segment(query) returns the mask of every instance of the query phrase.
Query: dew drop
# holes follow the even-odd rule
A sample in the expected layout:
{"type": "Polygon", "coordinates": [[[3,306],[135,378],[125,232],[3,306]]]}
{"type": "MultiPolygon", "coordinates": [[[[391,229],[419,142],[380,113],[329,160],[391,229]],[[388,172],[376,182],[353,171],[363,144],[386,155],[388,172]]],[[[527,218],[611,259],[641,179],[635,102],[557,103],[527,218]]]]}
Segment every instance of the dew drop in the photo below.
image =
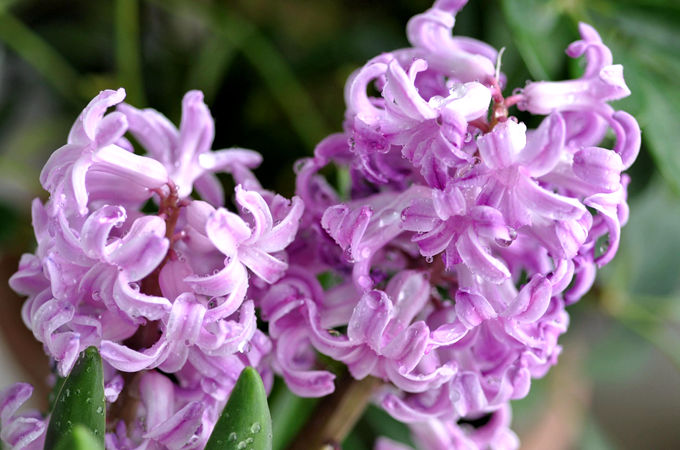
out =
{"type": "Polygon", "coordinates": [[[250,428],[251,433],[255,434],[259,432],[261,429],[261,425],[257,422],[256,422],[252,424],[250,428]]]}
{"type": "Polygon", "coordinates": [[[513,240],[509,240],[497,238],[498,239],[495,239],[496,244],[502,247],[508,247],[512,244],[513,240]]]}
{"type": "Polygon", "coordinates": [[[425,259],[428,264],[431,264],[433,261],[433,257],[431,256],[426,256],[425,259]]]}
{"type": "Polygon", "coordinates": [[[67,388],[65,391],[65,396],[68,397],[70,396],[70,390],[67,388]]]}
{"type": "Polygon", "coordinates": [[[101,415],[102,413],[103,415],[103,409],[100,405],[96,410],[96,413],[101,415]]]}
{"type": "Polygon", "coordinates": [[[228,437],[228,440],[231,441],[236,441],[238,436],[236,432],[231,432],[228,437]]]}
{"type": "Polygon", "coordinates": [[[242,450],[246,448],[247,446],[247,445],[246,441],[242,441],[240,442],[239,442],[236,448],[239,450],[242,450]]]}
{"type": "Polygon", "coordinates": [[[298,159],[293,165],[293,169],[296,174],[300,173],[303,169],[307,163],[308,160],[304,159],[298,159]]]}

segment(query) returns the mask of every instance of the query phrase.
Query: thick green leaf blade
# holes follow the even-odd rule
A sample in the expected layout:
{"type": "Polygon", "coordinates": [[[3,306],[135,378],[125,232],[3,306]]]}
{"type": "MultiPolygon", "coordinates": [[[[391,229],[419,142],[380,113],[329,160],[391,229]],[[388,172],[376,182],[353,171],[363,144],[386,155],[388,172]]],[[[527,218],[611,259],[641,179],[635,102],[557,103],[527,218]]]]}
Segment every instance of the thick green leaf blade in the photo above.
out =
{"type": "Polygon", "coordinates": [[[56,448],[62,437],[72,435],[75,425],[80,424],[93,434],[99,443],[103,446],[105,431],[105,404],[102,361],[97,349],[89,346],[79,357],[73,368],[61,387],[55,403],[47,430],[44,449],[48,450],[56,448]]]}
{"type": "Polygon", "coordinates": [[[272,450],[272,427],[265,389],[260,376],[254,368],[248,367],[243,370],[217,423],[206,446],[206,450],[234,449],[265,450],[272,450]]]}
{"type": "Polygon", "coordinates": [[[104,450],[104,447],[96,436],[86,427],[80,424],[75,424],[70,433],[63,437],[56,446],[56,450],[104,450]]]}

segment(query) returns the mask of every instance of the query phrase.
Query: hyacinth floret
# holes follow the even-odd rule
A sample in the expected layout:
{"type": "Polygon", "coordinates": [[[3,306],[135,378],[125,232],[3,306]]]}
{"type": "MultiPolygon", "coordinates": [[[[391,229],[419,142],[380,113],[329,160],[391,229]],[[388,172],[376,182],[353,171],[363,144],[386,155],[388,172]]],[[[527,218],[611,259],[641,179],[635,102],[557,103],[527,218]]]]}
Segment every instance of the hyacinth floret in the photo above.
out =
{"type": "MultiPolygon", "coordinates": [[[[580,39],[567,47],[567,56],[585,60],[584,74],[575,80],[530,82],[508,95],[497,49],[477,40],[452,35],[456,15],[467,0],[437,0],[432,8],[412,18],[406,27],[410,47],[378,55],[348,77],[345,89],[346,112],[342,131],[320,141],[312,156],[296,163],[296,196],[289,200],[262,188],[252,171],[263,161],[258,153],[243,149],[211,150],[215,126],[199,91],[186,93],[179,129],[154,109],[139,110],[123,102],[125,91],[104,91],[88,105],[73,126],[66,145],[52,154],[39,179],[51,196],[45,204],[35,199],[32,211],[38,250],[23,256],[10,286],[27,297],[21,316],[64,376],[81,350],[94,344],[105,362],[105,394],[110,408],[129,409],[128,419],[109,422],[106,440],[108,448],[197,448],[205,443],[242,367],[255,366],[270,389],[274,373],[281,375],[292,393],[316,398],[334,392],[335,375],[320,362],[319,353],[345,364],[352,378],[383,380],[373,401],[408,426],[419,449],[517,449],[519,439],[510,429],[510,401],[527,396],[534,378],[542,377],[556,363],[561,350],[558,340],[570,323],[565,307],[579,300],[593,284],[597,269],[613,259],[628,215],[626,173],[640,149],[640,130],[634,118],[608,104],[630,94],[621,69],[592,26],[579,24],[580,39]],[[228,207],[216,172],[227,172],[234,180],[233,207],[228,207]],[[349,183],[336,189],[320,173],[328,166],[348,175],[349,183]],[[515,107],[520,117],[539,116],[535,129],[510,113],[515,107]],[[129,389],[138,389],[138,404],[126,403],[129,389]],[[267,324],[266,334],[257,327],[256,309],[267,324]]],[[[2,440],[17,447],[41,448],[46,420],[35,414],[14,414],[32,388],[20,383],[3,394],[0,403],[2,440]]],[[[375,449],[406,449],[404,445],[380,437],[375,449]]]]}

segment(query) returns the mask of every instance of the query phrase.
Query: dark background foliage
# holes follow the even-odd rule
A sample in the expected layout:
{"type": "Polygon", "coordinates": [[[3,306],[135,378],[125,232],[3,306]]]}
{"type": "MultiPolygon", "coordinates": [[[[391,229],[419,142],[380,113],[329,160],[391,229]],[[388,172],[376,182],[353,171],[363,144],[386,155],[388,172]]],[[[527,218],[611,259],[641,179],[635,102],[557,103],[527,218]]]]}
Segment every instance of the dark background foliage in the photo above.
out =
{"type": "MultiPolygon", "coordinates": [[[[257,173],[264,185],[289,196],[293,191],[293,161],[310,154],[315,144],[327,134],[341,129],[344,105],[342,93],[346,76],[374,55],[407,45],[404,30],[409,17],[431,6],[429,0],[250,0],[212,1],[206,0],[22,1],[0,0],[0,267],[4,281],[13,273],[20,253],[31,250],[30,199],[45,195],[38,183],[38,173],[51,152],[64,143],[70,125],[88,100],[103,88],[126,87],[131,105],[157,108],[177,124],[184,91],[202,89],[216,121],[215,148],[235,146],[257,149],[266,159],[257,173]]],[[[657,0],[474,0],[458,15],[455,33],[480,38],[499,48],[507,47],[502,61],[510,89],[538,79],[559,80],[579,75],[581,62],[568,60],[563,50],[577,36],[578,21],[593,23],[614,53],[615,62],[625,65],[625,77],[634,95],[614,105],[635,114],[643,129],[643,149],[631,172],[631,215],[617,260],[600,273],[595,290],[571,309],[572,328],[562,340],[565,350],[559,365],[543,380],[537,381],[529,397],[515,404],[515,426],[527,448],[680,448],[677,422],[680,403],[680,197],[680,17],[680,2],[657,0]]],[[[48,369],[39,348],[19,320],[20,301],[3,284],[0,321],[5,339],[0,388],[22,378],[41,384],[48,369]]],[[[347,441],[347,448],[369,448],[377,434],[405,438],[405,430],[376,409],[369,409],[347,441]]],[[[301,417],[310,404],[292,402],[280,388],[271,400],[276,434],[294,411],[301,417]]]]}

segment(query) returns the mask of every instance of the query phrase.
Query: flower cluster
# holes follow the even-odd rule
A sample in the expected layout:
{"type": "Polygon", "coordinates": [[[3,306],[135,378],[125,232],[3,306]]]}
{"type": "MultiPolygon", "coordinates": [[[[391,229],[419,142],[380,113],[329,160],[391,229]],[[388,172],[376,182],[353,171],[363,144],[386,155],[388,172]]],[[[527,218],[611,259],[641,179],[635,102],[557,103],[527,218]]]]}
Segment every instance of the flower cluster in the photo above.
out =
{"type": "MultiPolygon", "coordinates": [[[[256,366],[268,389],[276,372],[296,395],[321,397],[334,391],[334,375],[319,362],[319,353],[345,364],[354,379],[374,377],[385,381],[375,399],[389,414],[410,426],[416,443],[423,449],[516,448],[519,440],[510,429],[510,401],[528,395],[532,378],[544,376],[562,351],[557,341],[570,322],[565,307],[579,299],[592,286],[597,268],[613,259],[627,214],[625,173],[639,152],[640,132],[635,119],[607,103],[629,95],[621,69],[594,29],[581,23],[581,39],[568,46],[567,55],[586,59],[584,74],[576,80],[529,83],[506,98],[498,51],[474,39],[452,36],[455,16],[467,0],[437,0],[431,9],[411,19],[407,32],[411,47],[379,55],[349,77],[345,92],[347,107],[343,132],[326,137],[315,149],[314,156],[296,163],[296,196],[289,200],[263,189],[251,171],[262,161],[258,153],[241,149],[211,151],[215,125],[198,91],[185,95],[180,129],[154,110],[139,110],[123,103],[124,90],[102,92],[82,112],[64,145],[51,156],[40,176],[50,200],[33,202],[33,224],[38,245],[35,253],[24,255],[10,284],[27,298],[21,316],[64,376],[85,347],[97,346],[105,363],[105,394],[112,413],[106,438],[107,448],[195,448],[204,445],[243,366],[256,366]],[[229,172],[236,184],[231,211],[216,172],[229,172]],[[335,189],[320,173],[334,170],[347,182],[335,189]],[[532,129],[509,113],[511,106],[537,127],[532,129]],[[256,307],[267,324],[267,334],[257,327],[256,307]]],[[[0,439],[14,447],[41,448],[46,420],[35,414],[14,415],[30,394],[31,387],[19,383],[0,397],[0,439]]],[[[380,450],[405,448],[383,437],[375,445],[380,450]]]]}
{"type": "MultiPolygon", "coordinates": [[[[51,196],[45,204],[36,198],[31,209],[38,250],[22,257],[18,272],[9,280],[13,289],[27,297],[21,316],[52,359],[60,376],[68,374],[79,353],[89,346],[97,346],[105,363],[105,399],[126,419],[108,423],[107,447],[115,449],[142,446],[169,448],[200,448],[206,441],[242,368],[256,366],[269,389],[274,374],[263,358],[272,350],[269,338],[257,328],[254,303],[247,295],[250,286],[274,283],[287,269],[286,247],[294,239],[304,207],[297,197],[291,201],[263,190],[250,170],[262,162],[259,153],[241,149],[211,151],[215,125],[200,92],[187,92],[182,105],[182,121],[179,129],[155,110],[139,110],[123,103],[124,89],[101,92],[84,110],[69,133],[68,143],[53,154],[42,171],[40,181],[51,196]],[[224,192],[215,172],[231,173],[235,182],[234,212],[224,207],[224,192]],[[133,138],[147,153],[140,157],[129,138],[133,138]]],[[[46,423],[33,415],[13,417],[15,409],[30,396],[31,387],[19,384],[5,393],[0,405],[2,440],[13,447],[42,448],[46,423]]]]}
{"type": "MultiPolygon", "coordinates": [[[[625,170],[635,161],[640,144],[639,126],[629,114],[613,109],[607,102],[629,95],[620,65],[612,65],[612,55],[591,26],[580,24],[581,38],[566,49],[569,57],[585,57],[585,71],[579,79],[555,82],[532,82],[505,98],[498,51],[479,41],[451,35],[455,17],[465,0],[438,0],[431,9],[411,19],[406,30],[412,47],[379,55],[350,76],[345,91],[347,107],[343,133],[330,136],[317,146],[314,157],[297,163],[297,194],[306,203],[302,229],[289,251],[290,271],[262,295],[261,308],[274,343],[276,364],[294,393],[309,396],[322,396],[334,390],[332,374],[317,367],[315,351],[345,363],[354,378],[376,377],[387,381],[377,400],[393,417],[410,425],[420,448],[516,448],[518,439],[508,428],[510,417],[509,401],[527,396],[532,378],[541,377],[555,364],[561,349],[557,341],[569,324],[565,306],[577,301],[592,285],[597,267],[609,262],[617,250],[621,225],[627,221],[625,170]],[[336,191],[318,172],[330,164],[350,178],[348,185],[336,191]],[[534,130],[508,113],[513,105],[528,116],[541,116],[534,130]],[[603,147],[610,129],[615,140],[612,148],[603,147]]],[[[381,449],[393,445],[383,439],[381,449]]]]}

